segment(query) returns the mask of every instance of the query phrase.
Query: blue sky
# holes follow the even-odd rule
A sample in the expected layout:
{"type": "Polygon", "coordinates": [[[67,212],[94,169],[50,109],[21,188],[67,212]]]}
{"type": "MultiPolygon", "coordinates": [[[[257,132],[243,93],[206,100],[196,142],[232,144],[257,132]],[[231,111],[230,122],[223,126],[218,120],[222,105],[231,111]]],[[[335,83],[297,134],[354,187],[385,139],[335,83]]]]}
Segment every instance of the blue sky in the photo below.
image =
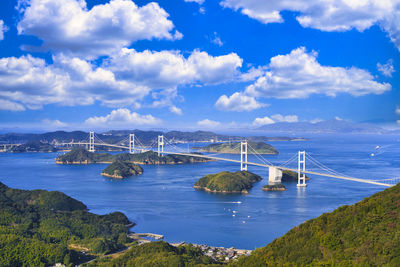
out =
{"type": "Polygon", "coordinates": [[[329,5],[324,1],[297,1],[295,5],[288,1],[225,0],[221,1],[200,0],[152,1],[115,0],[111,1],[57,0],[0,1],[0,128],[9,129],[17,127],[22,130],[153,128],[186,129],[210,129],[255,128],[276,122],[317,121],[338,118],[356,122],[366,121],[394,126],[400,125],[400,76],[399,72],[400,26],[400,1],[359,1],[341,0],[329,5]]]}

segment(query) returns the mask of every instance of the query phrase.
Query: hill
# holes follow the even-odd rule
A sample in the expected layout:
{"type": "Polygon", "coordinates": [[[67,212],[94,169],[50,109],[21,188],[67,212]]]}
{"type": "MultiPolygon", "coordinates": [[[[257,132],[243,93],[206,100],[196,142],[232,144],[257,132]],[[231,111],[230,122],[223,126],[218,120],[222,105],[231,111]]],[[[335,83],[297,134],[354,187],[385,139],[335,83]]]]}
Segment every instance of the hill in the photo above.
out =
{"type": "Polygon", "coordinates": [[[248,190],[252,188],[253,184],[263,179],[259,176],[247,171],[239,171],[234,173],[226,171],[215,174],[210,174],[205,176],[201,178],[195,183],[194,188],[204,190],[209,192],[222,193],[248,193],[248,190]]]}
{"type": "MultiPolygon", "coordinates": [[[[240,142],[233,142],[231,143],[223,143],[211,144],[206,146],[199,149],[199,151],[206,152],[217,153],[238,154],[240,154],[240,142]]],[[[248,154],[252,154],[256,153],[249,147],[252,147],[257,153],[262,154],[278,154],[279,152],[272,146],[266,143],[262,142],[258,142],[248,141],[248,154]]]]}
{"type": "Polygon", "coordinates": [[[139,175],[143,173],[143,169],[138,165],[129,162],[118,160],[116,160],[107,167],[101,174],[102,175],[107,177],[116,178],[120,179],[129,177],[130,176],[139,175]]]}
{"type": "Polygon", "coordinates": [[[231,266],[400,266],[400,183],[398,185],[375,194],[351,206],[343,206],[330,213],[326,213],[315,219],[310,220],[292,229],[285,235],[275,240],[264,248],[257,249],[248,257],[241,258],[238,262],[231,264],[231,266]]]}
{"type": "Polygon", "coordinates": [[[28,142],[28,143],[17,146],[15,146],[9,149],[9,152],[17,153],[30,152],[56,152],[57,150],[55,147],[50,144],[46,143],[45,143],[34,141],[30,142],[28,142]]]}
{"type": "Polygon", "coordinates": [[[56,158],[56,163],[59,164],[81,164],[102,163],[110,163],[115,160],[113,155],[105,153],[96,153],[90,152],[85,149],[81,148],[74,148],[69,152],[56,158]]]}
{"type": "Polygon", "coordinates": [[[103,254],[124,248],[125,244],[129,241],[127,237],[128,229],[126,225],[131,224],[124,214],[117,212],[106,215],[97,215],[89,212],[84,204],[60,192],[51,192],[43,190],[25,190],[11,189],[0,182],[0,266],[51,266],[56,263],[75,264],[85,261],[97,255],[103,254]]]}

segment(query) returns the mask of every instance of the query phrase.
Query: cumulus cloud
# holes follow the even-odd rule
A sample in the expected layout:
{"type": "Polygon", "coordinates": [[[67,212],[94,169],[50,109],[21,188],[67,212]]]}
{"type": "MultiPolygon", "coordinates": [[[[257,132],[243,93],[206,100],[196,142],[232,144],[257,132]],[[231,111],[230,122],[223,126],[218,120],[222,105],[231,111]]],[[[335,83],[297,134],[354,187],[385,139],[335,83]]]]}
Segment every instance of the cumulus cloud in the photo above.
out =
{"type": "Polygon", "coordinates": [[[173,113],[178,114],[176,115],[181,115],[183,114],[181,109],[173,105],[171,106],[170,106],[169,110],[173,113]]]}
{"type": "Polygon", "coordinates": [[[368,94],[381,94],[392,89],[389,83],[380,83],[375,81],[373,76],[368,71],[354,67],[349,68],[325,66],[321,65],[317,60],[317,53],[313,51],[307,54],[305,47],[301,47],[293,50],[288,55],[279,55],[271,58],[267,71],[252,84],[246,88],[245,94],[254,97],[277,98],[306,98],[313,94],[323,94],[333,97],[341,93],[346,93],[355,96],[360,96],[368,94]]]}
{"type": "Polygon", "coordinates": [[[384,76],[388,77],[392,77],[392,75],[395,71],[393,64],[393,60],[391,59],[389,59],[386,64],[377,63],[377,70],[383,74],[384,76]]]}
{"type": "Polygon", "coordinates": [[[18,103],[13,102],[8,100],[2,99],[0,99],[0,110],[20,111],[24,111],[25,109],[26,108],[22,105],[18,103]]]}
{"type": "Polygon", "coordinates": [[[26,0],[26,5],[19,5],[19,10],[23,17],[17,26],[19,34],[34,35],[44,41],[42,49],[65,53],[69,53],[83,57],[95,57],[101,55],[107,55],[129,45],[138,40],[163,39],[172,40],[181,38],[182,34],[177,31],[173,33],[174,25],[168,18],[169,14],[156,3],[152,2],[139,8],[132,0],[112,0],[108,3],[96,5],[89,10],[86,5],[85,0],[26,0]]]}
{"type": "Polygon", "coordinates": [[[183,0],[186,2],[194,2],[200,4],[200,5],[204,3],[205,0],[183,0]]]}
{"type": "Polygon", "coordinates": [[[218,109],[222,110],[231,111],[249,111],[257,109],[268,105],[261,103],[260,103],[253,97],[252,96],[248,96],[242,93],[238,92],[236,92],[230,96],[222,95],[217,101],[215,105],[218,109]]]}
{"type": "Polygon", "coordinates": [[[224,44],[223,43],[221,39],[215,31],[214,34],[212,38],[211,37],[211,42],[216,45],[220,47],[224,44]]]}
{"type": "Polygon", "coordinates": [[[112,110],[111,113],[105,116],[96,116],[88,118],[84,123],[90,126],[113,127],[120,127],[118,126],[124,127],[147,126],[151,126],[158,125],[162,122],[160,119],[156,118],[151,115],[141,115],[135,112],[132,112],[128,109],[122,108],[120,109],[112,110]]]}
{"type": "Polygon", "coordinates": [[[361,32],[376,24],[380,25],[389,35],[391,39],[400,50],[400,0],[389,0],[385,1],[379,0],[357,1],[342,0],[334,1],[305,0],[293,1],[289,0],[271,1],[267,4],[263,1],[243,0],[224,0],[220,2],[223,7],[230,8],[259,21],[263,23],[280,23],[284,21],[281,15],[281,11],[289,11],[296,12],[297,15],[296,19],[302,26],[317,29],[324,31],[346,31],[355,29],[361,32]]]}
{"type": "Polygon", "coordinates": [[[397,106],[395,110],[395,113],[398,115],[400,115],[400,107],[397,106]]]}
{"type": "Polygon", "coordinates": [[[220,126],[221,124],[220,122],[207,119],[203,119],[205,120],[198,121],[197,124],[197,125],[207,128],[214,128],[220,126]]]}
{"type": "MultiPolygon", "coordinates": [[[[118,107],[139,106],[144,97],[150,95],[154,100],[152,107],[172,107],[174,99],[178,96],[177,87],[181,85],[194,85],[215,84],[231,81],[240,74],[239,69],[243,60],[234,53],[226,55],[213,57],[205,52],[194,51],[186,59],[179,51],[167,51],[155,52],[149,51],[137,52],[132,49],[123,49],[118,53],[105,60],[97,66],[86,60],[61,54],[53,55],[53,64],[48,64],[42,59],[29,56],[0,58],[0,97],[29,109],[35,109],[47,104],[73,105],[88,105],[98,102],[109,107],[118,107]]],[[[6,105],[10,109],[16,110],[18,106],[6,105]]],[[[175,113],[180,113],[176,107],[169,109],[175,113]]]]}
{"type": "Polygon", "coordinates": [[[287,122],[289,123],[298,122],[298,116],[296,115],[287,115],[285,116],[280,114],[277,114],[273,115],[269,116],[271,117],[265,116],[266,117],[257,118],[252,122],[253,126],[261,126],[271,124],[273,124],[277,122],[287,122]]]}
{"type": "Polygon", "coordinates": [[[0,20],[0,41],[4,39],[4,33],[8,31],[8,27],[5,25],[3,20],[0,20]]]}
{"type": "Polygon", "coordinates": [[[69,124],[59,121],[61,120],[53,120],[49,119],[45,119],[41,121],[43,122],[42,123],[46,125],[44,126],[49,126],[59,128],[65,127],[69,124]]]}

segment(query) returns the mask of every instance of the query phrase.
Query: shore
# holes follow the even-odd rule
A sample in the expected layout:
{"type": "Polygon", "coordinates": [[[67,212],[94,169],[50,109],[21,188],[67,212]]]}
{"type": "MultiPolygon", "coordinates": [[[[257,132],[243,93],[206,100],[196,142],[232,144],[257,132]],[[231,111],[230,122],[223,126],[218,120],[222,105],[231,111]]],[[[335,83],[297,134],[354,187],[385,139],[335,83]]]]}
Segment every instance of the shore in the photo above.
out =
{"type": "Polygon", "coordinates": [[[197,186],[194,186],[192,187],[198,190],[201,190],[212,193],[216,193],[231,194],[249,194],[247,190],[237,191],[224,191],[210,190],[209,188],[197,186]]]}

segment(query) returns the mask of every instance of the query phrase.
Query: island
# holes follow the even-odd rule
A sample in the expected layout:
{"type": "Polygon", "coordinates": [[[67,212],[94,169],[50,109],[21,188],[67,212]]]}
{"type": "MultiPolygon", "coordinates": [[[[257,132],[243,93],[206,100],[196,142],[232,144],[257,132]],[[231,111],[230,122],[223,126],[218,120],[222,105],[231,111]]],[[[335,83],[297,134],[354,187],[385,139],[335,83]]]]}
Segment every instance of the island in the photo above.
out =
{"type": "MultiPolygon", "coordinates": [[[[90,152],[83,148],[74,148],[69,152],[56,158],[56,164],[93,164],[98,163],[109,164],[117,160],[130,162],[136,164],[140,164],[144,165],[151,164],[157,165],[168,164],[182,164],[191,163],[208,162],[212,160],[206,158],[193,156],[179,155],[171,155],[173,154],[163,155],[159,156],[157,152],[151,151],[135,154],[124,153],[120,154],[96,153],[90,152]]],[[[200,156],[202,154],[197,154],[200,156]]]]}
{"type": "Polygon", "coordinates": [[[7,152],[15,153],[32,152],[54,152],[58,151],[55,147],[50,144],[39,142],[33,141],[27,143],[16,146],[11,147],[7,152]]]}
{"type": "MultiPolygon", "coordinates": [[[[204,147],[198,148],[200,152],[222,153],[231,154],[240,154],[241,150],[240,146],[240,142],[232,142],[228,143],[223,143],[211,144],[204,147]]],[[[272,146],[264,142],[257,142],[249,141],[247,142],[248,146],[248,150],[247,153],[250,154],[255,154],[255,153],[250,147],[254,149],[258,154],[278,154],[279,152],[272,146]]]]}
{"type": "MultiPolygon", "coordinates": [[[[284,182],[298,182],[298,173],[293,171],[287,170],[283,170],[282,172],[282,176],[281,181],[284,182]]],[[[311,179],[306,175],[306,178],[305,178],[307,181],[311,179]]]]}
{"type": "Polygon", "coordinates": [[[112,178],[120,179],[138,175],[143,174],[143,168],[138,165],[130,162],[118,160],[116,160],[107,167],[101,174],[101,175],[112,178]]]}
{"type": "Polygon", "coordinates": [[[272,185],[267,185],[263,186],[262,190],[265,191],[285,191],[287,190],[285,186],[281,184],[270,184],[272,185]]]}
{"type": "Polygon", "coordinates": [[[249,189],[251,189],[254,183],[262,180],[262,177],[253,173],[246,171],[242,171],[232,172],[225,171],[215,174],[210,174],[205,176],[201,178],[195,183],[194,188],[197,189],[215,193],[242,193],[247,194],[249,189]]]}

